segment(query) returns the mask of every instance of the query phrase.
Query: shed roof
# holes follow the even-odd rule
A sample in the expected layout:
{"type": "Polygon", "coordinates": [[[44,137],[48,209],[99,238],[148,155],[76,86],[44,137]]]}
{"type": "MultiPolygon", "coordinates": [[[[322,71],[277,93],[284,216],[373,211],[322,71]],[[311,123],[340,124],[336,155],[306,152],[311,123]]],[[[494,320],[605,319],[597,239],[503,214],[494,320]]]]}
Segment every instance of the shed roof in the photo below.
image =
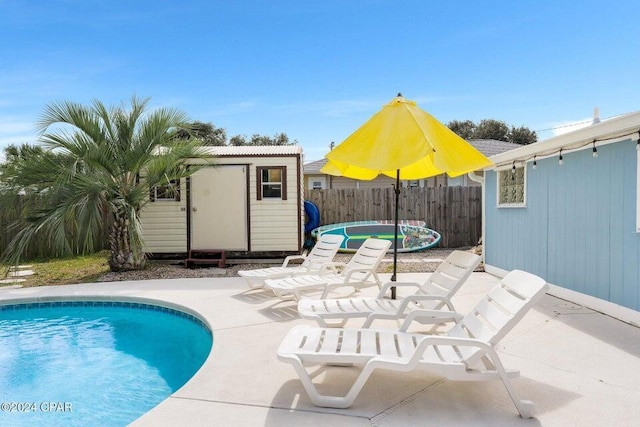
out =
{"type": "Polygon", "coordinates": [[[275,146],[209,146],[203,147],[204,153],[209,155],[222,157],[233,156],[242,156],[246,157],[251,156],[263,156],[286,155],[296,155],[302,153],[302,148],[297,145],[279,145],[275,146]]]}

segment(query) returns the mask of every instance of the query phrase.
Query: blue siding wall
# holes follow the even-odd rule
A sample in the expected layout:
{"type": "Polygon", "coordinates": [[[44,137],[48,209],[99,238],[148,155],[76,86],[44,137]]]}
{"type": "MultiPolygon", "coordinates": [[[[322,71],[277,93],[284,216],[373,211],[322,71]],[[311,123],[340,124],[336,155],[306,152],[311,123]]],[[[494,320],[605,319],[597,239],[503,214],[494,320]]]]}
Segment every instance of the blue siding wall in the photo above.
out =
{"type": "Polygon", "coordinates": [[[527,165],[527,199],[525,208],[497,208],[496,191],[497,187],[496,172],[486,173],[485,259],[487,264],[507,270],[520,269],[540,275],[550,283],[600,298],[640,312],[640,233],[636,233],[636,201],[637,157],[634,141],[630,140],[598,147],[599,158],[593,158],[591,149],[564,154],[564,165],[560,166],[557,157],[537,161],[537,169],[533,171],[531,161],[527,165]]]}

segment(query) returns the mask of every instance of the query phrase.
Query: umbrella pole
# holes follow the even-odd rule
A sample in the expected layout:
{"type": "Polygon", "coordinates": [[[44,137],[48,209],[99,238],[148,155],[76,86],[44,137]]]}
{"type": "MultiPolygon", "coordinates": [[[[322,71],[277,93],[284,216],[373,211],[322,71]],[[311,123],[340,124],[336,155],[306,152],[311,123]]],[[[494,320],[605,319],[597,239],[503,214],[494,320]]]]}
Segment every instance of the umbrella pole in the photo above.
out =
{"type": "MultiPolygon", "coordinates": [[[[400,170],[397,168],[397,172],[395,188],[395,211],[394,244],[393,267],[393,273],[391,277],[392,282],[397,282],[397,264],[398,242],[399,211],[400,180],[400,170]]],[[[391,298],[396,300],[396,288],[394,285],[391,289],[391,298]]]]}

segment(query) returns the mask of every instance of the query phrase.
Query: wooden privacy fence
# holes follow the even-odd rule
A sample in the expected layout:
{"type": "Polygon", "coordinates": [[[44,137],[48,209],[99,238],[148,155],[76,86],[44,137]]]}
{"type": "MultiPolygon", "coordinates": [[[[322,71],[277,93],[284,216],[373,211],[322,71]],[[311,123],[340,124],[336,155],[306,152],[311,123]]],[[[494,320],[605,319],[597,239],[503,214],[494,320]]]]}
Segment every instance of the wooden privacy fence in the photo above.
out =
{"type": "MultiPolygon", "coordinates": [[[[439,247],[454,248],[476,245],[481,237],[482,229],[482,188],[478,186],[456,187],[420,188],[402,188],[399,200],[399,219],[424,220],[429,228],[433,229],[443,235],[439,247]]],[[[339,189],[305,190],[305,199],[312,202],[319,208],[321,225],[352,221],[394,219],[395,189],[390,188],[358,189],[339,189]]]]}

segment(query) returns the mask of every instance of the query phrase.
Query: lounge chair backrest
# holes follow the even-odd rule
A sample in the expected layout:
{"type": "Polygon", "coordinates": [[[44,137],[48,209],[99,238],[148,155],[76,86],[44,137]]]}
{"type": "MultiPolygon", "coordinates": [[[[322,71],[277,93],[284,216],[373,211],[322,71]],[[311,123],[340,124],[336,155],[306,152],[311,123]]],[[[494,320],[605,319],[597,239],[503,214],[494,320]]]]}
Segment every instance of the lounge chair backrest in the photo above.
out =
{"type": "Polygon", "coordinates": [[[339,249],[344,239],[344,236],[326,233],[319,236],[318,240],[302,264],[303,267],[307,267],[312,263],[331,262],[339,249]]]}
{"type": "MultiPolygon", "coordinates": [[[[494,346],[522,319],[532,305],[544,294],[548,287],[545,281],[538,276],[519,270],[513,270],[508,274],[455,326],[448,331],[447,335],[454,337],[474,338],[494,346]]],[[[462,358],[467,364],[474,364],[483,354],[479,349],[470,347],[460,347],[462,358]]]]}
{"type": "Polygon", "coordinates": [[[456,250],[451,253],[438,267],[430,276],[426,283],[422,285],[417,294],[440,296],[446,297],[456,292],[459,287],[465,282],[482,259],[477,255],[470,252],[456,250]]]}
{"type": "MultiPolygon", "coordinates": [[[[372,238],[369,238],[364,242],[346,265],[345,270],[352,269],[370,269],[377,266],[391,246],[392,242],[388,240],[372,238]]],[[[365,275],[368,277],[369,274],[365,275]]]]}

